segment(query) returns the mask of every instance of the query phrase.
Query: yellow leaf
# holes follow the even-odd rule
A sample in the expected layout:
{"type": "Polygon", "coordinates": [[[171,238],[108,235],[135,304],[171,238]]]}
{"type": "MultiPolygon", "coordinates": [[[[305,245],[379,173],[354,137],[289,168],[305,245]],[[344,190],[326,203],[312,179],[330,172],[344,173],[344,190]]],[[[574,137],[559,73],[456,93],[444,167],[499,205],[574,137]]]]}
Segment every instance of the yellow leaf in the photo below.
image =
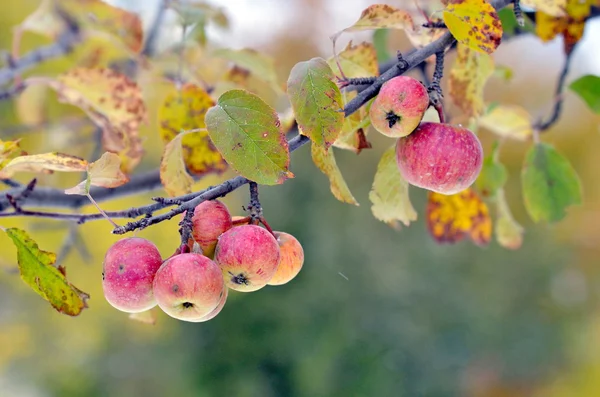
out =
{"type": "Polygon", "coordinates": [[[490,241],[492,230],[492,223],[488,207],[476,193],[473,189],[469,188],[454,195],[445,195],[433,192],[428,192],[427,219],[427,226],[430,233],[435,240],[440,243],[454,243],[462,240],[465,236],[469,236],[474,243],[481,246],[487,245],[490,241]]]}
{"type": "Polygon", "coordinates": [[[10,161],[16,157],[21,154],[20,143],[20,139],[13,141],[2,141],[0,138],[0,170],[2,170],[10,161]]]}
{"type": "Polygon", "coordinates": [[[586,20],[590,13],[594,0],[567,0],[565,11],[567,15],[561,16],[554,16],[541,11],[536,12],[536,33],[543,42],[547,42],[553,39],[561,33],[564,37],[564,50],[568,55],[572,50],[575,44],[580,40],[583,35],[586,20]]]}
{"type": "Polygon", "coordinates": [[[80,183],[76,186],[70,189],[65,190],[65,194],[80,194],[84,195],[89,193],[89,186],[96,186],[108,188],[114,188],[123,185],[129,181],[129,177],[122,172],[120,167],[121,163],[119,156],[113,153],[107,152],[101,156],[101,158],[87,166],[87,171],[88,175],[86,180],[80,183]]]}
{"type": "Polygon", "coordinates": [[[417,28],[419,29],[411,30],[407,29],[405,32],[412,45],[416,48],[422,48],[430,44],[438,39],[446,33],[446,29],[439,28],[417,28]]]}
{"type": "Polygon", "coordinates": [[[55,0],[42,0],[42,1],[36,10],[25,18],[26,19],[16,28],[22,31],[28,31],[43,35],[51,38],[55,38],[66,28],[64,20],[59,16],[55,9],[55,0]]]}
{"type": "Polygon", "coordinates": [[[326,149],[311,143],[311,151],[312,159],[315,164],[329,179],[331,192],[339,201],[355,205],[359,205],[353,196],[348,187],[337,165],[332,148],[326,149]]]}
{"type": "Polygon", "coordinates": [[[478,119],[479,127],[483,127],[500,136],[514,139],[524,141],[530,138],[533,132],[531,116],[526,109],[516,105],[498,105],[489,112],[478,119]]]}
{"type": "MultiPolygon", "coordinates": [[[[371,148],[371,146],[366,137],[366,129],[370,123],[369,113],[367,112],[368,104],[367,104],[349,116],[345,117],[341,131],[333,146],[343,149],[352,151],[358,154],[364,149],[371,148]]],[[[342,96],[343,106],[345,107],[347,103],[353,99],[357,95],[357,91],[343,91],[342,96]]]]}
{"type": "Polygon", "coordinates": [[[395,226],[400,220],[405,226],[409,226],[410,222],[417,220],[417,214],[410,201],[408,184],[399,171],[396,161],[395,150],[395,145],[391,145],[383,154],[379,162],[372,187],[369,194],[369,198],[373,204],[371,208],[373,215],[378,219],[392,226],[395,226]]]}
{"type": "MultiPolygon", "coordinates": [[[[158,111],[159,131],[161,138],[166,145],[182,131],[196,129],[205,127],[205,114],[215,104],[211,97],[201,88],[192,84],[187,84],[178,91],[174,86],[158,111]]],[[[198,131],[187,134],[181,141],[183,148],[183,157],[185,164],[191,173],[195,175],[201,175],[212,172],[224,172],[227,168],[227,164],[210,139],[207,131],[198,131]]]]}
{"type": "Polygon", "coordinates": [[[161,160],[160,169],[160,178],[165,190],[170,197],[191,193],[192,187],[194,181],[192,177],[187,173],[185,164],[183,159],[182,140],[189,132],[187,133],[181,133],[175,136],[166,146],[161,160]]]}
{"type": "Polygon", "coordinates": [[[524,230],[522,226],[515,221],[513,217],[505,197],[504,190],[499,188],[496,195],[497,217],[495,229],[496,238],[499,244],[504,247],[510,249],[517,249],[521,247],[523,240],[523,236],[524,230]]]}
{"type": "Polygon", "coordinates": [[[449,2],[443,14],[444,21],[448,29],[457,40],[458,42],[463,44],[476,51],[490,54],[495,51],[501,42],[503,30],[501,21],[494,7],[484,0],[454,0],[449,2]]]}
{"type": "Polygon", "coordinates": [[[249,48],[237,50],[222,48],[213,52],[214,56],[229,60],[240,67],[246,69],[253,75],[269,84],[276,92],[281,92],[281,88],[278,82],[273,59],[265,54],[249,48]]]}
{"type": "MultiPolygon", "coordinates": [[[[364,42],[358,45],[353,45],[351,41],[350,41],[345,49],[338,54],[338,59],[344,75],[349,78],[364,77],[379,76],[379,70],[376,51],[373,44],[364,42]]],[[[332,57],[327,60],[329,65],[335,74],[341,75],[341,73],[334,57],[332,57]]]]}
{"type": "Polygon", "coordinates": [[[476,52],[464,45],[458,43],[457,48],[457,57],[451,69],[449,80],[449,94],[453,102],[464,112],[466,117],[477,117],[483,112],[484,108],[483,93],[486,82],[493,73],[494,69],[494,64],[493,60],[489,55],[476,52]]]}
{"type": "Polygon", "coordinates": [[[81,107],[95,123],[103,129],[103,145],[105,150],[119,154],[123,171],[129,173],[141,160],[143,153],[139,132],[139,128],[142,123],[146,122],[147,114],[140,87],[126,76],[107,68],[75,68],[59,76],[57,80],[51,80],[48,84],[58,92],[60,101],[81,107]]]}
{"type": "Polygon", "coordinates": [[[34,155],[29,155],[17,157],[10,161],[5,167],[0,170],[0,178],[9,178],[18,172],[50,172],[54,171],[67,172],[81,172],[86,170],[87,165],[87,161],[77,157],[61,153],[49,153],[34,155]]]}
{"type": "Polygon", "coordinates": [[[26,87],[24,91],[15,99],[15,110],[17,115],[23,124],[29,126],[38,126],[44,123],[47,119],[48,108],[47,104],[48,98],[48,87],[41,85],[32,85],[26,87]]]}
{"type": "Polygon", "coordinates": [[[536,11],[540,11],[552,16],[559,17],[565,15],[565,9],[567,4],[567,0],[521,0],[520,4],[526,7],[535,9],[536,11]]]}
{"type": "Polygon", "coordinates": [[[351,26],[338,32],[331,36],[334,44],[342,33],[367,30],[387,28],[394,29],[407,29],[414,30],[414,24],[412,16],[408,12],[400,10],[392,6],[384,4],[374,4],[363,10],[358,20],[351,26]]]}

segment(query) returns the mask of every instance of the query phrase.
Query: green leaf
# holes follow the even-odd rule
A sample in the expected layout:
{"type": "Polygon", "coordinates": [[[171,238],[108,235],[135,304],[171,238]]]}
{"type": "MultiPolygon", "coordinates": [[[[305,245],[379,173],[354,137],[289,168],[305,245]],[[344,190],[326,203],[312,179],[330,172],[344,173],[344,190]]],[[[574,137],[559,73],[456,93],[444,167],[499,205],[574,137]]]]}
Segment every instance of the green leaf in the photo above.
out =
{"type": "Polygon", "coordinates": [[[531,218],[536,222],[542,221],[555,222],[563,219],[566,214],[565,209],[571,205],[582,204],[582,192],[579,178],[569,161],[557,152],[551,145],[544,143],[538,143],[527,152],[522,173],[522,184],[525,206],[531,218]]]}
{"type": "Polygon", "coordinates": [[[382,63],[392,58],[387,45],[388,44],[389,30],[387,29],[376,30],[373,34],[373,44],[375,48],[377,56],[378,63],[382,63]]]}
{"type": "Polygon", "coordinates": [[[334,82],[334,75],[330,67],[323,58],[314,58],[308,61],[297,63],[292,69],[287,84],[287,92],[299,126],[303,134],[309,137],[314,144],[324,148],[329,148],[337,138],[341,130],[344,118],[341,93],[338,87],[334,82]]]}
{"type": "Polygon", "coordinates": [[[590,75],[584,75],[570,84],[569,88],[580,96],[582,100],[586,103],[593,112],[600,114],[600,76],[590,75]]]}
{"type": "Polygon", "coordinates": [[[392,226],[396,226],[399,220],[407,227],[411,221],[417,221],[417,214],[410,201],[408,184],[399,171],[396,161],[395,154],[395,143],[384,152],[379,162],[372,187],[369,195],[369,199],[373,204],[371,208],[373,215],[378,219],[392,226]]]}
{"type": "Polygon", "coordinates": [[[210,138],[228,164],[240,174],[245,177],[260,184],[271,185],[283,183],[287,178],[292,178],[293,174],[288,170],[290,161],[288,144],[280,128],[280,121],[275,111],[259,97],[245,90],[230,90],[220,96],[215,106],[208,110],[205,117],[205,122],[210,138]]]}
{"type": "Polygon", "coordinates": [[[337,165],[332,147],[327,149],[311,144],[311,151],[312,159],[315,164],[329,179],[331,192],[339,201],[359,206],[358,203],[350,191],[337,165]]]}
{"type": "Polygon", "coordinates": [[[500,188],[497,192],[496,197],[497,219],[495,223],[495,231],[496,239],[501,246],[510,249],[515,250],[521,247],[523,240],[524,229],[514,218],[509,207],[505,196],[504,189],[500,188]]]}
{"type": "Polygon", "coordinates": [[[30,238],[25,231],[15,228],[5,229],[6,234],[12,239],[17,249],[18,265],[22,279],[35,291],[52,305],[55,309],[61,313],[73,316],[79,315],[83,309],[88,307],[86,302],[90,295],[75,287],[66,280],[66,273],[63,267],[55,267],[56,255],[39,249],[37,243],[30,238]]]}
{"type": "Polygon", "coordinates": [[[495,197],[497,191],[504,186],[508,178],[508,173],[505,166],[497,160],[499,147],[496,141],[490,154],[484,158],[482,169],[476,181],[476,186],[483,196],[495,197]]]}

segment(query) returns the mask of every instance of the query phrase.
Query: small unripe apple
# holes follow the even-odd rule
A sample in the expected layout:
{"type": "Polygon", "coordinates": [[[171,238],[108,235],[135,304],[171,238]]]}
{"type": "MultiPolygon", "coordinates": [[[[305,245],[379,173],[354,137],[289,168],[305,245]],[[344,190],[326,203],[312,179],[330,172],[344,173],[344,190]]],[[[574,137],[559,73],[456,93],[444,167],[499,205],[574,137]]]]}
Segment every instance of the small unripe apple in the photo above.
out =
{"type": "Polygon", "coordinates": [[[250,292],[263,288],[275,273],[280,260],[280,250],[276,238],[264,228],[254,225],[242,225],[231,229],[221,235],[217,244],[215,252],[215,261],[221,268],[226,285],[231,289],[242,292],[250,292]]]}
{"type": "Polygon", "coordinates": [[[185,253],[176,255],[165,261],[156,274],[153,286],[154,294],[159,307],[168,315],[174,318],[185,321],[195,321],[207,315],[217,307],[224,293],[224,284],[222,274],[218,266],[210,259],[203,255],[192,253],[185,253]]]}
{"type": "Polygon", "coordinates": [[[162,263],[162,258],[156,246],[151,242],[142,238],[133,237],[120,240],[113,244],[106,252],[103,263],[102,283],[104,295],[109,304],[121,311],[131,313],[143,312],[157,305],[153,293],[152,284],[156,273],[162,263]]]}
{"type": "Polygon", "coordinates": [[[205,322],[210,320],[216,317],[222,310],[227,300],[229,288],[228,287],[224,285],[223,292],[221,298],[217,307],[210,312],[206,315],[196,320],[190,320],[190,322],[205,322]]]}
{"type": "Polygon", "coordinates": [[[280,262],[274,275],[268,283],[270,285],[282,285],[287,283],[298,275],[304,263],[304,251],[299,241],[293,235],[283,232],[275,231],[274,233],[277,239],[280,249],[280,253],[281,257],[280,262]]]}
{"type": "Polygon", "coordinates": [[[194,239],[200,246],[205,256],[212,258],[218,237],[224,232],[232,227],[232,223],[231,216],[225,204],[217,200],[209,200],[203,202],[196,207],[192,219],[192,234],[194,239]]]}
{"type": "Polygon", "coordinates": [[[440,194],[451,195],[464,190],[471,186],[477,178],[482,168],[484,154],[482,146],[476,135],[464,127],[441,123],[423,122],[414,132],[406,137],[399,138],[396,145],[396,158],[399,170],[408,183],[440,194]]]}
{"type": "Polygon", "coordinates": [[[402,137],[411,134],[419,124],[423,118],[425,113],[429,106],[430,100],[426,87],[420,81],[408,76],[399,76],[389,80],[383,84],[378,95],[373,102],[369,111],[371,123],[376,130],[389,137],[402,137]]]}

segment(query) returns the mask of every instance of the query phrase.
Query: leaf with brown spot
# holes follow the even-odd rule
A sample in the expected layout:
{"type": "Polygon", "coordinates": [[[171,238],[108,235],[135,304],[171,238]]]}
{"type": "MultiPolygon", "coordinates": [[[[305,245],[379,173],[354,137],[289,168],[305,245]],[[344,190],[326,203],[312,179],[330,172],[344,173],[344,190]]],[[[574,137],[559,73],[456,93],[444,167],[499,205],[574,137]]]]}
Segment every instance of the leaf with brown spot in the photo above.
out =
{"type": "MultiPolygon", "coordinates": [[[[375,47],[370,43],[364,42],[354,46],[351,41],[350,41],[345,49],[338,54],[338,59],[344,75],[349,78],[366,77],[379,76],[379,69],[375,47]]],[[[334,73],[341,76],[342,74],[334,57],[330,57],[327,61],[334,73]]]]}
{"type": "Polygon", "coordinates": [[[123,173],[120,167],[121,163],[119,156],[113,153],[106,152],[96,161],[87,165],[87,179],[72,188],[65,190],[65,194],[74,194],[87,195],[91,186],[95,186],[107,188],[115,188],[129,182],[129,177],[123,173]]]}
{"type": "Polygon", "coordinates": [[[449,80],[449,95],[453,102],[457,106],[464,112],[466,117],[476,117],[482,114],[484,107],[483,93],[486,82],[493,73],[494,69],[494,63],[492,58],[486,54],[479,53],[462,44],[457,44],[457,57],[451,69],[449,80]]]}
{"type": "Polygon", "coordinates": [[[428,192],[428,202],[426,211],[427,227],[430,234],[438,243],[455,243],[462,240],[467,236],[476,244],[482,246],[489,244],[492,232],[492,222],[488,207],[473,189],[469,188],[454,195],[445,195],[433,192],[428,192]]]}
{"type": "Polygon", "coordinates": [[[573,48],[583,35],[587,18],[590,14],[591,10],[591,6],[595,4],[594,0],[567,0],[565,11],[567,15],[561,16],[554,16],[541,11],[536,12],[536,34],[543,42],[547,42],[553,39],[558,35],[563,35],[564,39],[564,52],[569,55],[573,48]]]}
{"type": "Polygon", "coordinates": [[[443,13],[443,19],[448,29],[457,40],[459,42],[476,51],[489,54],[493,53],[501,43],[503,30],[501,21],[496,11],[493,6],[484,0],[454,0],[449,2],[443,13]]]}
{"type": "Polygon", "coordinates": [[[336,162],[332,147],[327,149],[311,143],[311,153],[312,159],[315,164],[328,178],[330,182],[330,189],[335,198],[342,202],[358,206],[359,204],[350,191],[336,162]]]}
{"type": "Polygon", "coordinates": [[[191,193],[194,180],[187,172],[183,157],[182,144],[182,139],[191,132],[184,132],[175,136],[166,146],[164,150],[160,165],[160,179],[168,195],[172,197],[191,193]]]}
{"type": "Polygon", "coordinates": [[[42,154],[20,156],[13,159],[4,166],[0,171],[0,178],[9,178],[18,172],[29,172],[38,173],[43,172],[47,173],[55,171],[66,172],[80,172],[85,171],[88,164],[87,161],[75,156],[55,152],[42,154]]]}
{"type": "Polygon", "coordinates": [[[4,229],[13,242],[17,249],[17,257],[20,274],[23,281],[48,302],[59,312],[71,316],[78,316],[87,306],[88,294],[78,289],[66,279],[66,270],[62,267],[55,267],[56,255],[50,252],[40,250],[37,243],[29,237],[25,231],[15,228],[4,229]]]}
{"type": "Polygon", "coordinates": [[[140,161],[143,155],[143,150],[139,133],[140,125],[147,121],[147,112],[140,87],[126,76],[107,68],[75,68],[59,76],[56,80],[49,80],[47,84],[58,92],[60,102],[72,104],[79,107],[86,112],[95,124],[103,129],[102,143],[106,151],[117,153],[121,157],[121,169],[127,173],[131,172],[140,161]]]}
{"type": "Polygon", "coordinates": [[[2,170],[9,162],[23,153],[20,148],[20,139],[13,141],[2,141],[0,138],[0,170],[2,170]]]}
{"type": "Polygon", "coordinates": [[[520,4],[525,7],[532,8],[537,11],[539,11],[552,16],[560,17],[565,15],[565,10],[567,6],[567,0],[521,0],[520,4]]]}
{"type": "MultiPolygon", "coordinates": [[[[170,90],[158,111],[159,131],[162,140],[166,145],[170,142],[182,131],[206,128],[205,117],[207,112],[215,103],[207,92],[194,84],[185,84],[179,91],[174,85],[170,90]]],[[[211,140],[207,131],[196,131],[185,134],[181,141],[183,153],[183,160],[190,173],[198,176],[213,172],[222,173],[227,169],[228,165],[211,140]]]]}

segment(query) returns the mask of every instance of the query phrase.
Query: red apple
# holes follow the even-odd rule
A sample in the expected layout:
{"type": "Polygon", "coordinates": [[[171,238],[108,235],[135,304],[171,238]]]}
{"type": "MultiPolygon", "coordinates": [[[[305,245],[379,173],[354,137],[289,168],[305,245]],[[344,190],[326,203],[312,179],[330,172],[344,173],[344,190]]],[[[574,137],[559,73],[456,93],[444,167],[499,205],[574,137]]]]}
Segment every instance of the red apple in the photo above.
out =
{"type": "Polygon", "coordinates": [[[143,312],[157,305],[153,293],[152,286],[154,277],[162,262],[161,256],[156,246],[151,242],[142,238],[133,237],[120,240],[113,244],[106,253],[103,262],[102,285],[105,298],[113,307],[124,312],[133,313],[143,312]]]}
{"type": "Polygon", "coordinates": [[[215,252],[215,261],[221,268],[226,285],[231,289],[242,292],[250,292],[263,288],[276,272],[280,259],[280,250],[276,238],[265,229],[255,225],[242,225],[233,228],[222,234],[219,238],[215,252]]]}
{"type": "Polygon", "coordinates": [[[376,130],[389,137],[402,137],[411,134],[419,124],[429,106],[430,101],[427,90],[423,84],[414,78],[406,76],[399,76],[389,80],[383,84],[369,111],[371,123],[376,130]]]}
{"type": "Polygon", "coordinates": [[[275,231],[274,233],[277,239],[280,249],[281,259],[274,276],[268,282],[269,285],[282,285],[287,283],[298,275],[304,263],[304,254],[303,249],[299,241],[293,235],[283,232],[275,231]]]}
{"type": "Polygon", "coordinates": [[[224,284],[221,271],[213,261],[205,256],[193,252],[176,255],[165,261],[156,274],[153,286],[155,298],[160,308],[171,317],[185,321],[196,321],[210,313],[218,306],[224,293],[224,284]]]}
{"type": "Polygon", "coordinates": [[[196,320],[191,320],[191,322],[205,322],[210,320],[216,317],[222,310],[227,300],[228,294],[228,287],[224,285],[223,292],[221,298],[217,307],[210,312],[206,315],[196,320]]]}
{"type": "Polygon", "coordinates": [[[472,185],[478,176],[482,168],[484,154],[481,143],[475,134],[464,127],[441,123],[424,122],[411,134],[398,140],[396,146],[396,158],[399,169],[404,178],[412,185],[442,194],[449,195],[455,194],[466,189],[472,185]]]}
{"type": "Polygon", "coordinates": [[[203,202],[196,207],[192,219],[193,226],[192,231],[193,238],[201,247],[204,255],[212,258],[218,237],[224,232],[232,227],[232,223],[231,216],[225,204],[217,200],[209,200],[203,202]]]}

